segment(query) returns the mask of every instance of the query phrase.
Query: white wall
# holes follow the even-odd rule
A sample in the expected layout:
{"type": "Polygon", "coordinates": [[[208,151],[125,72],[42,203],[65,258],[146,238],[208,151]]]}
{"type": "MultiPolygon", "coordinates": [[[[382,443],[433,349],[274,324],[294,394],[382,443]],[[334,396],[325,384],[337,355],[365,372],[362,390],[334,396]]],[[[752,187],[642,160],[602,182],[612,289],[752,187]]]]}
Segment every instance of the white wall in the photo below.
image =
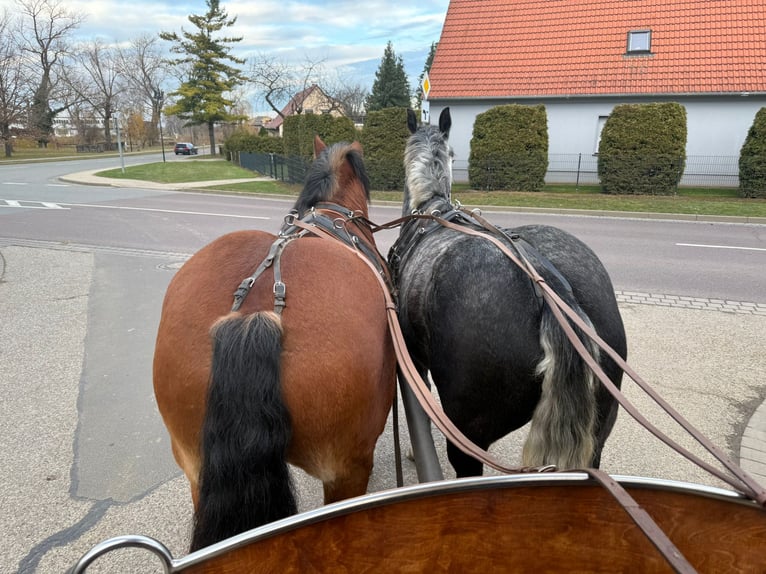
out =
{"type": "MultiPolygon", "coordinates": [[[[467,168],[473,125],[476,115],[496,105],[511,103],[534,105],[541,103],[545,105],[548,119],[550,168],[546,181],[574,181],[571,173],[565,173],[569,168],[564,166],[573,162],[577,166],[577,155],[582,154],[581,165],[594,165],[600,117],[608,116],[616,104],[623,103],[635,103],[675,101],[683,104],[687,111],[687,171],[681,184],[695,185],[694,175],[723,171],[727,177],[717,183],[724,185],[736,185],[736,168],[739,152],[757,111],[766,105],[766,94],[748,96],[692,97],[658,98],[598,98],[499,100],[480,100],[455,102],[431,101],[431,117],[434,124],[444,106],[449,105],[452,118],[450,141],[455,151],[455,181],[467,181],[467,168]]],[[[596,182],[591,176],[581,183],[596,182]]]]}

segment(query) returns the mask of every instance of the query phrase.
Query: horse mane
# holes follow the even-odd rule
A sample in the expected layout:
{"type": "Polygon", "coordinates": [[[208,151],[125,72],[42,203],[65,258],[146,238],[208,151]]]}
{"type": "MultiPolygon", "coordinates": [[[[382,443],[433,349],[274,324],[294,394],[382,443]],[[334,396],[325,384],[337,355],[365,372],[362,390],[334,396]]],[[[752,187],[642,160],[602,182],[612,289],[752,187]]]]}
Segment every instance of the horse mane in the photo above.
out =
{"type": "Polygon", "coordinates": [[[449,202],[451,191],[451,162],[452,152],[445,135],[437,126],[425,125],[416,130],[408,140],[405,151],[405,191],[409,196],[409,203],[406,207],[407,212],[411,212],[434,197],[441,197],[449,202]]]}
{"type": "Polygon", "coordinates": [[[363,160],[362,155],[358,148],[347,142],[339,142],[325,148],[314,161],[308,171],[303,188],[293,208],[300,217],[321,202],[329,201],[339,193],[338,186],[342,184],[340,176],[344,163],[348,162],[354,177],[360,182],[363,187],[366,201],[370,200],[369,189],[369,178],[363,160]]]}

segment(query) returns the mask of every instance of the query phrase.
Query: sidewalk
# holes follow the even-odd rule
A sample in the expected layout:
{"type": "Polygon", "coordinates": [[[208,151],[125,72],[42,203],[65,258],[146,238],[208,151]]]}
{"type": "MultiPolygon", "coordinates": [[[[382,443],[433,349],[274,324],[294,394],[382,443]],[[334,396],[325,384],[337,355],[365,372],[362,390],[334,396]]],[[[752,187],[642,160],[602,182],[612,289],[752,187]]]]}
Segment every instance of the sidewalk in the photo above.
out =
{"type": "Polygon", "coordinates": [[[135,187],[151,189],[157,189],[169,191],[179,191],[191,189],[198,189],[215,186],[249,182],[254,181],[271,181],[271,178],[263,176],[250,178],[244,178],[195,182],[161,183],[156,182],[130,179],[109,178],[97,176],[96,173],[104,170],[102,169],[75,173],[58,177],[62,181],[79,184],[110,187],[129,188],[135,187]]]}

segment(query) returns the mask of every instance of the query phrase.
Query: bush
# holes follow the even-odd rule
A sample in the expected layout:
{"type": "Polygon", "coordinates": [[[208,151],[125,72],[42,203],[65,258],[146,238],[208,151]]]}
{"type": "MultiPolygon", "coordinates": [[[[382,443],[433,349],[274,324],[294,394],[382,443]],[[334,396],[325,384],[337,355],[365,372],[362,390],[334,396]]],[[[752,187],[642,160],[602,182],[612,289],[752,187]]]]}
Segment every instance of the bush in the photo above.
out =
{"type": "Polygon", "coordinates": [[[687,127],[685,107],[677,103],[652,103],[648,104],[624,104],[615,107],[604,125],[599,145],[598,170],[602,191],[611,194],[638,194],[669,195],[675,193],[684,169],[687,127]]]}
{"type": "Polygon", "coordinates": [[[242,130],[237,130],[224,140],[224,148],[227,155],[233,152],[268,153],[284,154],[284,141],[280,138],[267,136],[255,135],[249,132],[242,130]]]}
{"type": "Polygon", "coordinates": [[[477,116],[474,123],[469,156],[469,182],[473,188],[490,190],[503,189],[526,191],[539,191],[544,185],[544,179],[548,164],[548,146],[547,115],[544,105],[529,106],[510,104],[495,107],[477,116]]]}
{"type": "Polygon", "coordinates": [[[739,196],[747,198],[766,198],[766,106],[757,112],[740,152],[739,165],[739,196]]]}
{"type": "Polygon", "coordinates": [[[341,141],[350,142],[358,138],[358,133],[351,119],[346,117],[334,117],[329,114],[297,114],[284,118],[284,154],[289,157],[297,156],[307,159],[313,159],[313,144],[315,135],[319,135],[328,146],[341,141]]]}
{"type": "Polygon", "coordinates": [[[402,107],[383,109],[367,113],[362,133],[361,142],[363,146],[365,163],[372,187],[377,190],[403,190],[404,186],[405,175],[403,159],[406,143],[410,135],[407,125],[407,109],[402,107]]]}

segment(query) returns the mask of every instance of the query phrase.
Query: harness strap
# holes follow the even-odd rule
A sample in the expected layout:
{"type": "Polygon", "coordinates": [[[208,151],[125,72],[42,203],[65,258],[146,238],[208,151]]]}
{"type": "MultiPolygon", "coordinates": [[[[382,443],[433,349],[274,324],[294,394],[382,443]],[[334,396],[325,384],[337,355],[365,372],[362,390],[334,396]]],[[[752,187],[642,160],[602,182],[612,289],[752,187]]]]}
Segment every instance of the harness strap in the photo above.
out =
{"type": "Polygon", "coordinates": [[[545,281],[531,264],[524,258],[519,259],[501,242],[494,238],[469,229],[461,229],[445,221],[443,225],[467,233],[481,236],[493,243],[511,259],[524,270],[539,284],[550,307],[568,338],[572,344],[604,386],[633,418],[668,446],[701,468],[753,499],[761,505],[766,507],[766,490],[713,443],[703,435],[686,419],[651,388],[602,338],[573,311],[545,281]],[[586,349],[571,327],[564,314],[613,359],[622,370],[653,400],[706,450],[718,460],[737,480],[713,467],[674,441],[658,429],[638,411],[613,383],[586,349]]]}
{"type": "MultiPolygon", "coordinates": [[[[542,472],[555,470],[553,466],[533,468],[529,467],[515,468],[506,467],[497,461],[486,451],[478,447],[459,430],[436,402],[428,387],[417,371],[409,355],[399,323],[395,305],[388,290],[383,289],[386,305],[388,320],[397,357],[405,377],[421,405],[437,426],[454,445],[467,454],[504,473],[514,473],[538,471],[542,472]]],[[[690,574],[696,572],[672,542],[652,519],[624,489],[621,485],[599,470],[593,469],[584,470],[607,489],[677,572],[684,574],[690,574]]],[[[326,239],[335,239],[332,235],[319,227],[313,232],[326,239]]],[[[370,267],[375,269],[366,258],[362,258],[370,267]]]]}
{"type": "Polygon", "coordinates": [[[281,284],[281,305],[278,306],[275,301],[275,312],[280,313],[284,305],[284,283],[281,282],[281,277],[279,271],[279,261],[282,253],[287,244],[295,237],[292,236],[279,236],[272,244],[266,257],[256,269],[254,273],[242,281],[234,294],[234,298],[231,312],[238,311],[255,282],[260,275],[275,262],[274,277],[275,275],[274,293],[277,294],[277,283],[281,284]]]}

